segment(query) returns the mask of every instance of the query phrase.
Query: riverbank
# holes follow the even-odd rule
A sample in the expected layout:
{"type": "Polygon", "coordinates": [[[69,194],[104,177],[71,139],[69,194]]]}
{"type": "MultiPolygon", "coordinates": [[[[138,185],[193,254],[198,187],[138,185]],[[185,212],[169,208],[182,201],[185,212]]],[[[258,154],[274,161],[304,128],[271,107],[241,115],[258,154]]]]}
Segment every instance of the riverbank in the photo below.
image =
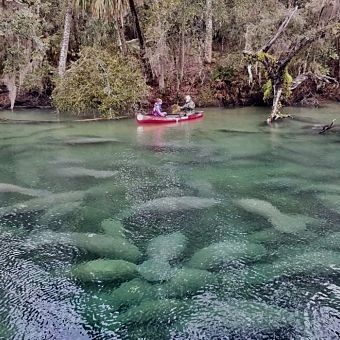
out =
{"type": "MultiPolygon", "coordinates": [[[[209,82],[206,84],[196,84],[194,87],[189,84],[185,84],[178,90],[170,89],[162,94],[155,87],[151,90],[147,101],[141,104],[144,109],[150,109],[151,104],[158,96],[163,99],[164,107],[169,108],[174,104],[180,104],[183,100],[183,95],[190,93],[199,107],[236,107],[259,106],[271,106],[263,100],[263,91],[261,86],[257,82],[250,86],[246,78],[237,78],[230,82],[223,81],[209,82]]],[[[312,82],[310,82],[294,90],[290,98],[284,102],[284,106],[319,107],[325,102],[331,101],[340,102],[340,87],[336,84],[327,84],[324,86],[320,86],[312,82]]],[[[16,109],[53,109],[53,104],[51,98],[48,94],[44,94],[28,91],[21,91],[18,96],[15,106],[16,109]]],[[[6,110],[10,108],[10,101],[8,97],[8,91],[2,86],[0,89],[0,110],[6,110]]]]}

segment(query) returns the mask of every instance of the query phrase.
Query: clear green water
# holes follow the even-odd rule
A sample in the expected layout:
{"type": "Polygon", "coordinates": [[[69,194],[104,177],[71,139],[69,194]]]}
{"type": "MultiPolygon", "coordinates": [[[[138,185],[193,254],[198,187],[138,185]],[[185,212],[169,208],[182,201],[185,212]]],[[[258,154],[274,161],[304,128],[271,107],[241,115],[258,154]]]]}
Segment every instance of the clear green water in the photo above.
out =
{"type": "MultiPolygon", "coordinates": [[[[334,117],[340,122],[340,105],[331,104],[320,110],[290,109],[293,114],[300,118],[272,128],[262,125],[266,111],[258,108],[228,110],[208,109],[204,120],[172,126],[140,127],[130,120],[107,123],[73,123],[24,125],[0,124],[0,329],[0,339],[294,339],[338,339],[340,335],[340,172],[339,131],[320,136],[313,128],[317,122],[329,123],[334,117]],[[132,273],[124,277],[111,274],[95,279],[84,276],[82,264],[99,258],[126,259],[137,264],[132,273]],[[108,219],[115,219],[105,225],[124,226],[123,235],[111,230],[111,236],[104,233],[101,223],[108,219]],[[138,254],[134,257],[125,247],[132,247],[138,254]],[[115,250],[124,243],[122,252],[115,250]]],[[[32,112],[15,112],[15,119],[56,120],[52,113],[32,112]]],[[[2,112],[0,117],[12,117],[10,112],[2,112]]],[[[121,263],[121,271],[131,264],[121,263]]]]}

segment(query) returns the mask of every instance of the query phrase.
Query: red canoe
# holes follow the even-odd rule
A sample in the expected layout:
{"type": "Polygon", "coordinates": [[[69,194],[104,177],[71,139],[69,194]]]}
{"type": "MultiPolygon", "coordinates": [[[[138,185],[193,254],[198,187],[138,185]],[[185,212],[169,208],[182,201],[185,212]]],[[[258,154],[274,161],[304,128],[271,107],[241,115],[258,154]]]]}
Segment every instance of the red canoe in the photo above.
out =
{"type": "Polygon", "coordinates": [[[148,115],[138,114],[136,116],[137,122],[140,124],[154,124],[175,123],[183,122],[187,121],[194,120],[204,117],[204,112],[202,111],[198,111],[198,112],[186,114],[169,115],[165,117],[157,117],[152,115],[148,115]]]}

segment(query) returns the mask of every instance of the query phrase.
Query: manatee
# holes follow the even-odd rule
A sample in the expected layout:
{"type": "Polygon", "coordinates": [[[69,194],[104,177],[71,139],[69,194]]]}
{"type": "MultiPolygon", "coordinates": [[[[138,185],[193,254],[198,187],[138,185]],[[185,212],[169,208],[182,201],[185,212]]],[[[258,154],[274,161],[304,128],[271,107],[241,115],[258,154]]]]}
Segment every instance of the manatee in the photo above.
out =
{"type": "Polygon", "coordinates": [[[313,243],[313,245],[321,247],[327,249],[331,249],[336,251],[340,251],[340,232],[334,232],[336,233],[332,233],[327,236],[320,238],[313,243]]]}
{"type": "Polygon", "coordinates": [[[44,190],[26,188],[11,184],[7,183],[0,183],[0,193],[17,193],[28,196],[36,197],[40,197],[45,196],[51,194],[51,192],[44,190]]]}
{"type": "Polygon", "coordinates": [[[241,199],[236,201],[236,205],[251,213],[257,214],[262,216],[266,218],[274,227],[274,228],[283,233],[295,234],[305,230],[308,223],[314,223],[318,220],[307,216],[301,215],[293,215],[285,214],[281,212],[275,207],[270,203],[266,201],[255,199],[241,199]]]}
{"type": "Polygon", "coordinates": [[[231,331],[235,331],[243,333],[247,337],[253,332],[257,333],[263,331],[271,331],[285,327],[294,326],[298,323],[297,315],[285,309],[259,302],[248,300],[230,299],[223,301],[215,299],[203,299],[195,302],[191,305],[192,315],[187,318],[180,319],[178,323],[173,326],[174,330],[178,335],[185,334],[185,338],[195,338],[195,334],[200,334],[202,339],[209,339],[219,335],[223,338],[231,331]]]}
{"type": "Polygon", "coordinates": [[[72,178],[83,177],[105,178],[109,178],[114,176],[118,173],[115,171],[110,171],[98,170],[90,169],[79,167],[70,167],[66,168],[59,168],[55,169],[55,172],[57,176],[72,178]]]}
{"type": "Polygon", "coordinates": [[[151,259],[144,262],[140,265],[138,266],[138,270],[141,276],[146,280],[150,282],[160,282],[169,280],[174,274],[176,271],[176,269],[170,266],[168,262],[161,259],[151,259]]]}
{"type": "Polygon", "coordinates": [[[102,257],[105,257],[113,259],[120,259],[132,262],[138,262],[141,256],[141,254],[137,247],[128,242],[126,239],[113,237],[108,235],[88,233],[66,232],[62,233],[58,232],[47,231],[45,232],[41,232],[31,236],[28,241],[29,247],[34,247],[46,244],[58,244],[56,243],[71,245],[87,251],[92,254],[102,257]]]}
{"type": "Polygon", "coordinates": [[[141,279],[137,278],[131,281],[123,283],[116,289],[110,294],[110,304],[113,309],[116,310],[122,307],[126,307],[139,304],[145,300],[153,300],[157,297],[158,293],[157,288],[146,281],[141,279]]]}
{"type": "Polygon", "coordinates": [[[181,297],[198,293],[200,291],[204,291],[204,289],[210,286],[214,286],[218,284],[218,279],[216,275],[208,271],[188,268],[184,268],[177,271],[171,279],[165,284],[161,286],[164,295],[171,298],[176,297],[181,297]]]}
{"type": "Polygon", "coordinates": [[[123,260],[112,260],[100,259],[87,262],[74,266],[71,270],[71,274],[76,278],[84,282],[123,282],[131,280],[138,277],[137,265],[123,260]]]}
{"type": "Polygon", "coordinates": [[[78,211],[82,204],[82,202],[80,201],[73,201],[75,202],[70,202],[54,205],[52,207],[48,208],[46,212],[42,215],[40,216],[39,221],[40,223],[45,224],[45,225],[57,220],[67,215],[74,213],[78,211]]]}
{"type": "Polygon", "coordinates": [[[272,228],[266,229],[253,233],[248,236],[248,241],[258,243],[263,243],[263,244],[287,242],[288,239],[291,242],[307,243],[314,239],[318,237],[318,235],[308,230],[302,232],[297,235],[293,234],[283,234],[276,229],[272,228]]]}
{"type": "Polygon", "coordinates": [[[121,222],[117,220],[111,219],[106,219],[101,222],[101,231],[106,234],[111,236],[120,238],[124,238],[126,237],[125,235],[126,231],[123,226],[121,222]]]}
{"type": "Polygon", "coordinates": [[[32,213],[41,211],[49,209],[51,206],[77,201],[81,201],[84,199],[86,192],[84,191],[73,191],[71,192],[61,193],[48,195],[40,198],[36,198],[20,203],[16,204],[12,206],[2,207],[0,209],[0,217],[11,215],[21,214],[26,213],[32,213]]]}
{"type": "Polygon", "coordinates": [[[326,206],[331,210],[335,212],[340,214],[340,195],[329,195],[324,194],[326,195],[319,195],[320,200],[322,201],[325,206],[326,206]]]}
{"type": "Polygon", "coordinates": [[[80,145],[88,145],[103,144],[118,143],[119,141],[115,139],[102,138],[98,137],[74,137],[76,138],[65,140],[67,141],[62,141],[67,145],[77,146],[80,145]]]}
{"type": "Polygon", "coordinates": [[[184,196],[180,197],[167,197],[159,198],[146,202],[135,208],[136,212],[157,212],[162,213],[181,212],[191,210],[196,210],[209,208],[219,203],[220,202],[216,200],[211,198],[203,198],[191,196],[184,196]]]}
{"type": "Polygon", "coordinates": [[[173,299],[166,299],[162,300],[143,301],[140,305],[129,308],[126,312],[122,313],[116,318],[115,323],[119,325],[142,324],[151,322],[155,322],[158,324],[165,323],[169,323],[181,317],[181,314],[185,312],[188,308],[188,304],[184,301],[173,299]]]}
{"type": "Polygon", "coordinates": [[[280,258],[272,263],[263,263],[254,265],[245,275],[244,280],[246,284],[259,284],[268,282],[285,275],[294,275],[304,273],[312,273],[321,272],[329,270],[333,270],[331,266],[340,266],[340,253],[332,251],[310,251],[300,254],[295,251],[292,255],[282,256],[281,254],[280,258]]]}
{"type": "Polygon", "coordinates": [[[173,260],[179,257],[183,252],[186,246],[187,242],[187,238],[181,232],[176,232],[171,234],[158,236],[150,241],[147,248],[147,254],[149,258],[158,259],[162,260],[167,261],[173,260]]]}
{"type": "Polygon", "coordinates": [[[205,270],[212,269],[217,269],[224,264],[232,261],[237,260],[248,262],[255,261],[268,254],[265,247],[259,244],[245,242],[229,241],[225,241],[218,243],[212,244],[205,248],[198,250],[190,259],[187,264],[188,267],[193,268],[205,270]]]}

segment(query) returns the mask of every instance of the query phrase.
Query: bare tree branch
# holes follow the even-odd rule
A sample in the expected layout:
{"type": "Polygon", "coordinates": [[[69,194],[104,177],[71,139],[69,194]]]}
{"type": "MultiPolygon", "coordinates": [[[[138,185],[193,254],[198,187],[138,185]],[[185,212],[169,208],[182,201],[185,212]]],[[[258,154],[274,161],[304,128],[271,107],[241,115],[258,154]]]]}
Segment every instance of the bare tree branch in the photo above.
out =
{"type": "Polygon", "coordinates": [[[298,9],[297,5],[292,12],[287,16],[281,25],[276,33],[269,42],[260,49],[262,51],[266,53],[267,53],[272,46],[280,36],[285,30],[289,24],[291,20],[297,11],[298,9]]]}

